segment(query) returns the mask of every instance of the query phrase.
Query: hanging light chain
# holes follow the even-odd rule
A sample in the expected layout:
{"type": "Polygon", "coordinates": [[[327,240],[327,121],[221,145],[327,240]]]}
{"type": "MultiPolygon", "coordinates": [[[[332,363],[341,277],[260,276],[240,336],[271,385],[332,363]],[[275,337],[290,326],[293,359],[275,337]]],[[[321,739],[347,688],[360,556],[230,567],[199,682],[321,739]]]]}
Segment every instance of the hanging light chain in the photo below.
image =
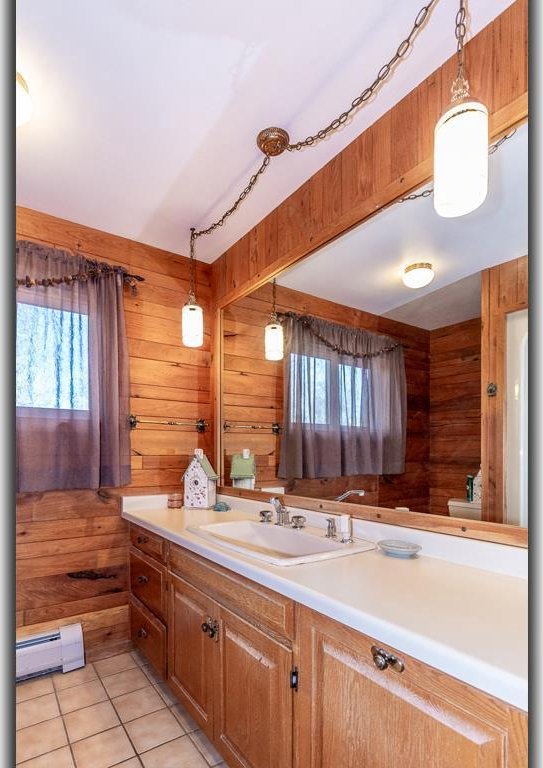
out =
{"type": "Polygon", "coordinates": [[[452,103],[469,97],[469,84],[465,76],[465,56],[464,43],[467,32],[466,21],[466,13],[465,0],[460,0],[460,6],[455,18],[455,34],[457,42],[457,75],[451,87],[452,103]]]}
{"type": "Polygon", "coordinates": [[[188,303],[196,304],[196,287],[195,264],[195,240],[197,236],[193,226],[190,230],[191,233],[190,238],[190,254],[189,277],[189,282],[188,303]]]}
{"type": "Polygon", "coordinates": [[[420,29],[424,24],[432,7],[438,0],[430,0],[427,5],[422,7],[416,17],[414,23],[408,36],[401,42],[392,58],[382,66],[372,84],[365,89],[357,98],[352,101],[351,106],[332,121],[329,125],[303,140],[290,145],[286,148],[290,151],[299,150],[312,145],[317,141],[322,140],[345,124],[350,116],[360,107],[367,103],[377,89],[387,78],[398,61],[406,56],[412,46],[413,41],[420,29]]]}
{"type": "Polygon", "coordinates": [[[270,318],[271,323],[277,323],[278,319],[276,308],[276,279],[274,278],[272,282],[272,310],[270,318]]]}

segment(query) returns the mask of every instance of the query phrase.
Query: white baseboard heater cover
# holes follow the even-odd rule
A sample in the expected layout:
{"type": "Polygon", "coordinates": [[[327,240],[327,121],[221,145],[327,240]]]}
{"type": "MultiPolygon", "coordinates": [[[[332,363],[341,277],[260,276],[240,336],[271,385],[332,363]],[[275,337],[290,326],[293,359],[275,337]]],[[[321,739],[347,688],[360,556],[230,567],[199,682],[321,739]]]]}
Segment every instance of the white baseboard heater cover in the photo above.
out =
{"type": "Polygon", "coordinates": [[[55,671],[69,672],[85,665],[82,628],[80,622],[59,628],[59,630],[25,637],[16,642],[16,680],[18,681],[55,671]]]}

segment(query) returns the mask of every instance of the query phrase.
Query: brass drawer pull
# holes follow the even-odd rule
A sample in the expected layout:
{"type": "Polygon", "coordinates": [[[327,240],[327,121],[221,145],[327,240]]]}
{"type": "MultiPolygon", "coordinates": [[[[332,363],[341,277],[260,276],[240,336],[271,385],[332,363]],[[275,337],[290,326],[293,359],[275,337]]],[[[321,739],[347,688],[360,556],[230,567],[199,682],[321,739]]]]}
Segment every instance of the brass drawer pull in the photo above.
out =
{"type": "Polygon", "coordinates": [[[148,636],[148,632],[142,627],[138,630],[138,634],[137,632],[139,638],[146,639],[148,636]]]}
{"type": "Polygon", "coordinates": [[[149,582],[149,578],[145,575],[141,574],[140,576],[139,574],[137,581],[141,584],[145,584],[149,582]]]}
{"type": "Polygon", "coordinates": [[[149,539],[147,536],[138,536],[137,539],[137,543],[140,544],[144,544],[148,543],[149,539]]]}
{"type": "Polygon", "coordinates": [[[382,671],[386,670],[389,666],[397,672],[403,672],[405,668],[403,661],[385,650],[376,646],[372,646],[371,651],[374,663],[377,668],[382,671]]]}

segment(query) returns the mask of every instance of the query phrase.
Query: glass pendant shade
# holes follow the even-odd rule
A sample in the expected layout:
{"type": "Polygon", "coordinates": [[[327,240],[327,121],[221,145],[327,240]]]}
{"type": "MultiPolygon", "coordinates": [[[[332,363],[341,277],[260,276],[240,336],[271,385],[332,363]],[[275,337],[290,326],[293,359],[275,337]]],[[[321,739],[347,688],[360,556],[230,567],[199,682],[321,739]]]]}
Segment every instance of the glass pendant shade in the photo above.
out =
{"type": "Polygon", "coordinates": [[[32,114],[33,108],[32,101],[27,84],[25,80],[20,73],[16,72],[16,126],[18,127],[28,122],[32,114]]]}
{"type": "Polygon", "coordinates": [[[182,309],[182,343],[188,347],[199,347],[203,345],[203,309],[195,303],[186,303],[182,309]]]}
{"type": "Polygon", "coordinates": [[[414,289],[421,288],[431,283],[434,278],[434,272],[431,263],[416,263],[406,267],[402,275],[402,279],[406,287],[412,288],[414,289]]]}
{"type": "Polygon", "coordinates": [[[276,321],[271,321],[265,328],[265,360],[276,361],[283,359],[283,329],[280,323],[276,321]]]}
{"type": "Polygon", "coordinates": [[[448,218],[457,217],[470,213],[479,207],[486,198],[488,186],[488,112],[486,107],[476,100],[468,99],[451,105],[436,124],[434,136],[434,206],[436,211],[440,216],[448,218]]]}

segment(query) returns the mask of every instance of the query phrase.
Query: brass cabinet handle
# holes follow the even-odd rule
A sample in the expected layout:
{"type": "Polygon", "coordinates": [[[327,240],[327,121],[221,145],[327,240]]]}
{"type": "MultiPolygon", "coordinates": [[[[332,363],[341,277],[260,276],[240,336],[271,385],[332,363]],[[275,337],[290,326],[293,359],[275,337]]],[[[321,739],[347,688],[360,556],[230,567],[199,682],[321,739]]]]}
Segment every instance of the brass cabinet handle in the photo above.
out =
{"type": "Polygon", "coordinates": [[[146,576],[142,574],[140,576],[139,574],[137,581],[141,584],[145,584],[149,582],[149,578],[146,576]]]}
{"type": "Polygon", "coordinates": [[[403,661],[402,661],[394,655],[375,645],[371,647],[371,651],[374,663],[377,668],[382,671],[386,670],[389,666],[397,672],[403,672],[405,668],[403,661]]]}
{"type": "Polygon", "coordinates": [[[211,639],[215,638],[218,639],[219,625],[218,621],[211,619],[213,618],[208,617],[207,621],[204,621],[201,626],[202,632],[206,633],[211,639]]]}
{"type": "Polygon", "coordinates": [[[146,536],[138,536],[137,539],[137,543],[140,544],[144,544],[148,542],[149,540],[150,539],[146,536]]]}
{"type": "Polygon", "coordinates": [[[138,634],[137,632],[139,638],[146,639],[148,636],[148,634],[146,630],[142,627],[138,630],[138,634]]]}
{"type": "Polygon", "coordinates": [[[202,632],[207,633],[209,629],[209,626],[207,622],[203,622],[205,623],[202,623],[201,628],[202,632]]]}

